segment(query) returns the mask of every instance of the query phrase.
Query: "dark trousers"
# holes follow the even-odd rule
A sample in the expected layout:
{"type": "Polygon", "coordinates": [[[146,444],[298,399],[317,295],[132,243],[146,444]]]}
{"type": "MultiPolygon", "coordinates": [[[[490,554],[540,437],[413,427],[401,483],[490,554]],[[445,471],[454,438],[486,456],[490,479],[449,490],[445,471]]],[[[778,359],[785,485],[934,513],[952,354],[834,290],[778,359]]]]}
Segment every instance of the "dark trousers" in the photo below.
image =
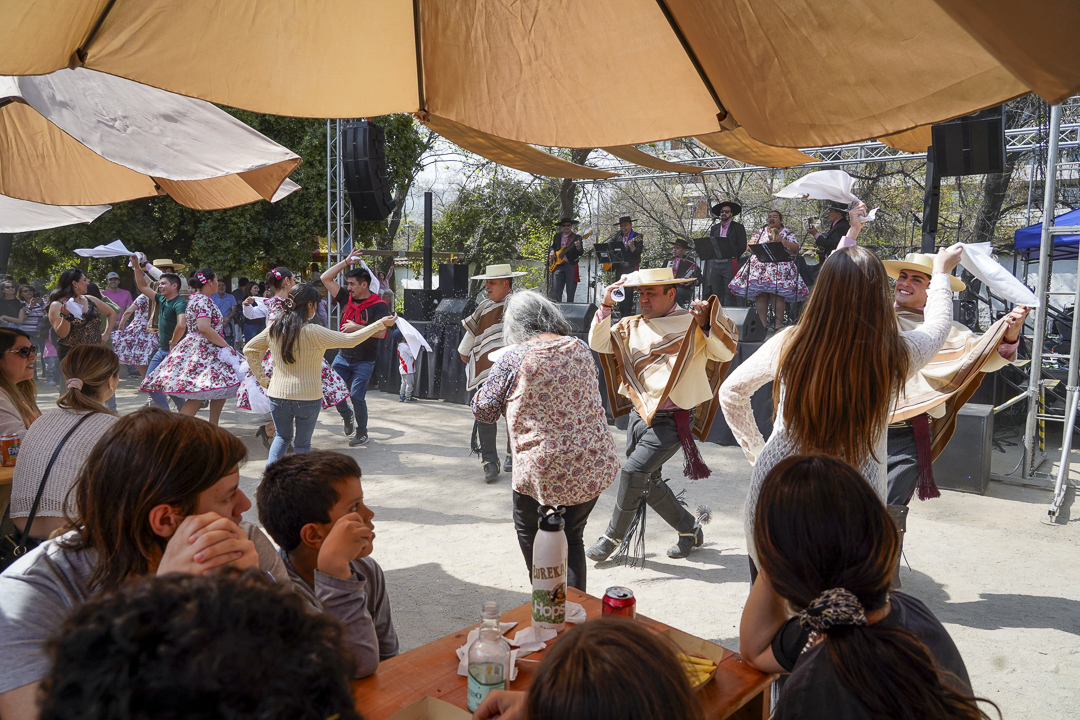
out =
{"type": "MultiPolygon", "coordinates": [[[[475,423],[482,461],[483,463],[494,462],[499,463],[500,459],[498,450],[497,435],[497,431],[498,423],[484,423],[476,420],[475,423]]],[[[509,434],[507,437],[506,450],[507,455],[511,454],[509,434]]]]}
{"type": "Polygon", "coordinates": [[[887,479],[888,485],[887,506],[907,506],[914,494],[917,487],[919,471],[914,429],[910,426],[889,428],[887,432],[887,479]]]}
{"type": "Polygon", "coordinates": [[[693,531],[695,523],[693,515],[677,500],[673,492],[661,476],[662,465],[681,449],[673,412],[660,412],[655,415],[652,426],[647,425],[635,409],[629,415],[626,446],[626,460],[623,464],[614,510],[606,534],[611,540],[622,541],[641,502],[645,501],[671,526],[682,534],[693,531]]]}
{"type": "MultiPolygon", "coordinates": [[[[568,586],[586,592],[586,573],[587,565],[583,537],[588,518],[598,499],[594,499],[581,504],[565,506],[564,518],[567,543],[567,582],[568,586]]],[[[513,516],[519,544],[531,577],[533,546],[538,529],[540,504],[530,496],[513,491],[513,499],[514,507],[513,516]]]]}
{"type": "Polygon", "coordinates": [[[707,260],[707,265],[703,295],[703,300],[715,294],[723,306],[733,306],[735,299],[728,290],[728,285],[737,272],[733,267],[733,261],[728,259],[707,260]]]}
{"type": "Polygon", "coordinates": [[[565,302],[568,303],[573,303],[576,294],[577,282],[576,278],[577,264],[564,263],[556,268],[552,275],[552,300],[557,303],[565,302]],[[565,301],[562,299],[564,287],[566,292],[566,297],[565,301]]]}

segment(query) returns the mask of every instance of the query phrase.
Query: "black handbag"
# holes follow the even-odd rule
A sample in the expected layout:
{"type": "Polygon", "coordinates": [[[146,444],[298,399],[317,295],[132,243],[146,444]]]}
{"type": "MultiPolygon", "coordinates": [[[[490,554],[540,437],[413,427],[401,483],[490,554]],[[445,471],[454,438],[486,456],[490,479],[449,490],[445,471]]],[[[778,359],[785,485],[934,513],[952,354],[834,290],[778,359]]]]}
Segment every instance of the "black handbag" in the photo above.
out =
{"type": "Polygon", "coordinates": [[[75,423],[64,436],[54,451],[45,469],[29,514],[23,530],[10,533],[0,538],[0,571],[4,570],[25,554],[45,541],[36,538],[32,538],[29,534],[38,509],[49,474],[60,452],[68,440],[86,419],[97,413],[90,412],[86,414],[75,423]]]}

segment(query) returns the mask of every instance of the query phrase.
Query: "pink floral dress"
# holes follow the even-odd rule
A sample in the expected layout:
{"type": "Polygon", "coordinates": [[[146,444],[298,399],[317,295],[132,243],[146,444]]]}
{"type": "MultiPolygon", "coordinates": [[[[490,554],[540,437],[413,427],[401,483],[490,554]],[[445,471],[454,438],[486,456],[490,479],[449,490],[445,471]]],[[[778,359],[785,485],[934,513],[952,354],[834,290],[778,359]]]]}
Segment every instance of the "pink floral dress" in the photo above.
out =
{"type": "MultiPolygon", "coordinates": [[[[349,397],[349,391],[343,380],[339,376],[324,359],[322,363],[322,373],[321,377],[323,397],[322,406],[325,409],[335,406],[349,397]]],[[[267,312],[267,329],[277,317],[285,299],[275,296],[268,299],[265,304],[267,312]]],[[[246,382],[241,382],[237,397],[237,408],[245,410],[251,410],[250,402],[246,382]]],[[[268,378],[272,376],[273,362],[269,349],[263,356],[263,366],[268,378]]]]}
{"type": "MultiPolygon", "coordinates": [[[[793,256],[791,262],[763,263],[752,254],[748,261],[729,283],[728,290],[732,295],[751,300],[764,293],[781,296],[788,301],[805,301],[809,296],[809,289],[799,273],[793,256]]],[[[748,245],[768,242],[767,229],[762,229],[753,235],[748,245]]],[[[779,233],[782,238],[791,242],[798,243],[798,238],[788,228],[782,228],[779,233]]]]}
{"type": "Polygon", "coordinates": [[[220,358],[219,353],[222,349],[208,341],[197,328],[198,318],[209,318],[214,331],[223,336],[223,319],[219,310],[209,297],[201,293],[192,293],[185,312],[186,324],[186,334],[175,346],[158,368],[143,381],[141,389],[148,392],[157,391],[187,399],[210,400],[234,397],[241,380],[231,365],[220,358]]]}
{"type": "Polygon", "coordinates": [[[150,302],[147,296],[140,293],[133,303],[135,307],[131,320],[123,330],[117,330],[112,333],[113,346],[121,364],[141,366],[146,366],[158,348],[158,332],[147,330],[150,302]]]}

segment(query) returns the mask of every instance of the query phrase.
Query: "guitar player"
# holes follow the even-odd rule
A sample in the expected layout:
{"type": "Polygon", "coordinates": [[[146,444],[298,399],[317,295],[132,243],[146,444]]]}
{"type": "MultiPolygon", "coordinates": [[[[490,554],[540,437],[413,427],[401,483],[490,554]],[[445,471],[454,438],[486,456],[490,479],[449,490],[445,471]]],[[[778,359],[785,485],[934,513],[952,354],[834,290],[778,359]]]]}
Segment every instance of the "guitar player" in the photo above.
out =
{"type": "Polygon", "coordinates": [[[570,218],[562,218],[559,224],[559,230],[554,236],[549,249],[549,266],[554,265],[552,272],[552,301],[573,303],[574,301],[578,279],[578,260],[584,252],[582,236],[575,233],[573,229],[577,221],[570,218]],[[566,300],[562,300],[564,287],[566,292],[566,300]]]}

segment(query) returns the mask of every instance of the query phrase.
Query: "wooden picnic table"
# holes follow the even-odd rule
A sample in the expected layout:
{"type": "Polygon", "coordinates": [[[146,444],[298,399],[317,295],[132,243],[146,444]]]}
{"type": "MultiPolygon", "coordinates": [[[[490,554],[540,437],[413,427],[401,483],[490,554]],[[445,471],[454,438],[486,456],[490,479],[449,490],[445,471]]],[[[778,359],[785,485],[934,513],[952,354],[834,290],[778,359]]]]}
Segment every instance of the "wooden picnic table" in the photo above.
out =
{"type": "MultiPolygon", "coordinates": [[[[368,720],[381,720],[427,695],[466,709],[466,677],[459,676],[456,649],[464,644],[468,633],[474,625],[383,662],[374,675],[354,682],[353,693],[359,712],[368,720]]],[[[765,720],[768,716],[768,691],[774,676],[761,673],[745,663],[738,654],[726,649],[712,681],[696,691],[708,719],[731,718],[735,720],[765,720]]],[[[542,659],[544,651],[538,651],[518,661],[518,678],[510,684],[511,690],[527,690],[538,663],[526,661],[542,659]]],[[[567,599],[583,605],[589,620],[602,617],[601,599],[568,587],[567,599]]],[[[510,634],[531,624],[531,602],[502,613],[502,622],[519,622],[510,634]]],[[[638,614],[637,620],[660,632],[670,627],[638,614]]]]}

